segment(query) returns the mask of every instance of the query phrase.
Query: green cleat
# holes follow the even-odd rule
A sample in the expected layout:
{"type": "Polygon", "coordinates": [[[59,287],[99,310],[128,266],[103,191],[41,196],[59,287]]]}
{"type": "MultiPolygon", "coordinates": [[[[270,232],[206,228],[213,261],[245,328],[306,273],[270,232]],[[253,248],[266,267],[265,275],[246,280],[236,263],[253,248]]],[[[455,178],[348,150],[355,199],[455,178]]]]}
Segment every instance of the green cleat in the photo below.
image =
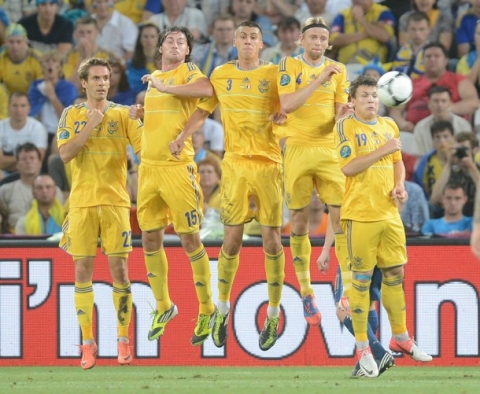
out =
{"type": "Polygon", "coordinates": [[[152,324],[150,330],[148,334],[148,340],[152,341],[159,338],[164,333],[164,329],[167,323],[172,319],[178,314],[178,309],[176,305],[172,303],[171,308],[164,312],[160,312],[156,310],[152,311],[151,315],[153,318],[152,324]]]}
{"type": "Polygon", "coordinates": [[[198,316],[197,323],[195,328],[194,333],[191,339],[191,343],[194,347],[200,345],[206,341],[212,331],[212,328],[214,324],[217,312],[216,307],[215,310],[211,315],[207,315],[201,314],[198,316]]]}
{"type": "Polygon", "coordinates": [[[217,311],[213,327],[212,339],[216,347],[224,347],[227,337],[227,331],[229,316],[229,312],[225,315],[223,315],[217,311]]]}
{"type": "Polygon", "coordinates": [[[267,318],[265,322],[264,327],[260,334],[259,339],[259,346],[261,350],[266,351],[270,349],[275,343],[278,337],[278,331],[279,317],[267,318]]]}

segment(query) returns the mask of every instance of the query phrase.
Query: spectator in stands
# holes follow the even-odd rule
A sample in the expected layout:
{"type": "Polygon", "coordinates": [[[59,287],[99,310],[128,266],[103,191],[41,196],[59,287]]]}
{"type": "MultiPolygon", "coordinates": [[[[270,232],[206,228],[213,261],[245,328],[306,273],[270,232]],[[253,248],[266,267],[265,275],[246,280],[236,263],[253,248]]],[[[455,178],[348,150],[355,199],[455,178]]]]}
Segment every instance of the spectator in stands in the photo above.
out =
{"type": "Polygon", "coordinates": [[[389,45],[394,35],[395,19],[392,13],[387,7],[373,2],[373,0],[352,0],[352,7],[344,10],[340,14],[336,16],[331,27],[331,32],[330,41],[334,48],[338,48],[338,61],[345,64],[352,63],[360,63],[359,58],[368,61],[378,56],[383,63],[387,60],[389,53],[389,45]]]}
{"type": "MultiPolygon", "coordinates": [[[[27,143],[19,147],[16,155],[17,161],[17,166],[20,176],[18,180],[7,183],[0,186],[0,202],[6,206],[9,213],[9,222],[10,228],[14,229],[19,218],[25,215],[30,209],[33,198],[32,191],[33,182],[40,173],[40,169],[42,164],[40,151],[32,143],[27,143]]],[[[63,202],[63,195],[57,187],[57,197],[62,204],[63,202]]]]}
{"type": "Polygon", "coordinates": [[[433,186],[430,203],[440,209],[442,202],[442,193],[447,183],[454,182],[460,183],[463,187],[467,196],[467,201],[463,209],[464,216],[473,216],[476,188],[480,180],[480,170],[474,159],[479,149],[479,142],[476,136],[470,132],[460,132],[454,136],[455,142],[452,147],[448,150],[447,159],[440,176],[433,186]]]}
{"type": "Polygon", "coordinates": [[[205,146],[205,135],[203,129],[203,124],[192,134],[192,145],[195,153],[194,160],[197,163],[206,158],[211,157],[219,162],[220,162],[220,157],[214,153],[205,146]]]}
{"type": "Polygon", "coordinates": [[[422,12],[414,12],[409,15],[407,22],[407,40],[403,46],[397,52],[393,63],[392,70],[402,72],[413,78],[423,75],[424,71],[423,53],[423,49],[428,42],[428,38],[430,31],[430,23],[427,15],[422,12]]]}
{"type": "Polygon", "coordinates": [[[207,157],[197,163],[198,172],[200,177],[200,185],[203,191],[204,203],[204,214],[209,209],[214,209],[220,212],[220,192],[221,170],[219,160],[212,157],[207,157]]]}
{"type": "Polygon", "coordinates": [[[196,42],[200,42],[208,37],[207,23],[203,12],[196,8],[188,7],[186,5],[186,0],[162,0],[163,12],[151,16],[149,20],[157,25],[162,30],[168,27],[175,26],[184,26],[188,28],[193,35],[196,42]]]}
{"type": "Polygon", "coordinates": [[[23,17],[28,16],[36,11],[35,1],[31,0],[2,0],[2,8],[8,16],[8,20],[12,23],[19,21],[23,17]]]}
{"type": "Polygon", "coordinates": [[[15,234],[20,235],[39,235],[46,234],[51,235],[62,231],[62,226],[65,216],[65,212],[62,204],[56,196],[56,186],[54,181],[50,175],[39,175],[33,180],[32,190],[33,198],[30,209],[24,216],[20,217],[15,226],[15,234]]]}
{"type": "Polygon", "coordinates": [[[8,91],[6,87],[3,83],[0,83],[0,120],[5,119],[8,115],[8,103],[9,95],[8,91]]]}
{"type": "Polygon", "coordinates": [[[472,51],[465,55],[461,57],[456,67],[456,71],[458,74],[465,75],[474,85],[477,91],[477,94],[480,95],[480,57],[478,56],[480,53],[480,23],[476,23],[474,39],[475,45],[472,51]]]}
{"type": "Polygon", "coordinates": [[[28,38],[32,47],[43,53],[49,50],[57,49],[61,54],[65,54],[72,48],[73,42],[73,26],[71,22],[62,16],[58,14],[59,8],[59,0],[36,0],[37,12],[33,14],[20,19],[18,23],[24,26],[27,32],[28,38]]]}
{"type": "Polygon", "coordinates": [[[421,231],[423,235],[437,235],[452,238],[469,237],[472,230],[472,217],[468,217],[464,216],[463,211],[464,207],[467,202],[467,196],[461,183],[450,182],[445,185],[442,196],[442,205],[444,209],[444,216],[436,219],[427,220],[423,225],[421,231]]]}
{"type": "Polygon", "coordinates": [[[94,57],[110,60],[115,58],[115,54],[112,52],[98,46],[97,42],[100,33],[97,24],[97,20],[88,16],[80,18],[76,21],[74,34],[75,42],[75,46],[67,55],[63,67],[64,77],[80,89],[80,81],[77,74],[77,70],[80,64],[85,60],[89,58],[94,57]]]}
{"type": "Polygon", "coordinates": [[[258,24],[262,31],[262,39],[265,47],[270,47],[276,44],[276,39],[273,32],[273,28],[271,23],[269,19],[265,16],[259,15],[254,12],[254,8],[257,0],[231,0],[231,4],[228,11],[234,17],[235,26],[237,26],[241,23],[247,21],[252,21],[258,24]]]}
{"type": "MultiPolygon", "coordinates": [[[[126,0],[118,1],[115,2],[115,8],[118,12],[127,17],[131,20],[137,25],[141,22],[144,10],[147,0],[126,0]]],[[[161,0],[157,0],[158,3],[161,3],[161,0]]]]}
{"type": "Polygon", "coordinates": [[[432,194],[432,190],[434,185],[440,177],[444,167],[448,160],[450,147],[454,144],[454,132],[452,124],[449,122],[444,120],[440,120],[432,124],[431,129],[431,133],[434,150],[427,154],[421,157],[414,174],[414,182],[422,187],[427,198],[432,194]]]}
{"type": "Polygon", "coordinates": [[[9,24],[9,22],[8,18],[6,14],[3,10],[4,9],[0,8],[0,47],[4,44],[5,40],[5,33],[7,28],[9,24]]]}
{"type": "Polygon", "coordinates": [[[332,14],[327,11],[327,0],[305,0],[304,6],[299,8],[294,14],[295,18],[302,23],[311,17],[322,17],[326,21],[328,25],[331,25],[334,19],[337,14],[332,14]]]}
{"type": "Polygon", "coordinates": [[[223,127],[221,123],[207,117],[203,125],[203,129],[205,136],[205,146],[211,151],[221,158],[223,158],[224,152],[224,132],[223,127]]]}
{"type": "Polygon", "coordinates": [[[58,150],[55,138],[59,120],[64,109],[73,103],[78,94],[77,87],[72,83],[63,79],[63,72],[62,68],[63,62],[63,57],[58,51],[54,50],[45,53],[41,59],[44,78],[35,80],[31,85],[28,94],[31,107],[29,116],[37,117],[45,127],[48,133],[48,142],[49,152],[57,152],[58,150]]]}
{"type": "Polygon", "coordinates": [[[471,7],[465,14],[460,17],[456,34],[457,52],[457,56],[461,57],[469,53],[475,46],[475,40],[474,38],[477,21],[480,19],[480,0],[470,0],[471,7]]]}
{"type": "Polygon", "coordinates": [[[8,218],[8,211],[4,204],[0,201],[0,234],[9,234],[11,233],[11,229],[9,225],[8,218]]]}
{"type": "Polygon", "coordinates": [[[140,93],[141,91],[146,90],[147,86],[143,84],[141,79],[143,75],[150,74],[156,70],[155,60],[155,56],[157,52],[157,47],[156,47],[160,31],[157,25],[152,22],[146,21],[148,22],[142,22],[139,26],[139,32],[136,43],[134,52],[132,58],[127,63],[127,75],[130,86],[136,94],[140,93]]]}
{"type": "Polygon", "coordinates": [[[444,86],[432,86],[428,92],[428,107],[431,112],[431,114],[416,124],[413,131],[415,139],[413,147],[413,152],[415,156],[420,157],[425,155],[434,149],[431,132],[431,126],[436,122],[441,120],[450,122],[453,126],[453,130],[455,134],[462,131],[472,131],[472,127],[470,123],[463,118],[457,115],[452,112],[452,101],[450,92],[448,88],[444,86]]]}
{"type": "Polygon", "coordinates": [[[403,206],[400,213],[401,218],[404,225],[407,236],[417,234],[419,233],[423,225],[429,218],[429,207],[427,199],[425,197],[422,187],[415,183],[410,181],[405,181],[405,189],[408,194],[408,198],[406,203],[403,206]]]}
{"type": "Polygon", "coordinates": [[[420,77],[413,79],[413,96],[406,106],[391,108],[389,111],[390,116],[394,119],[401,130],[412,132],[416,123],[430,115],[430,110],[428,107],[428,91],[434,85],[447,87],[451,94],[452,102],[451,109],[455,114],[464,116],[469,119],[478,107],[478,97],[473,83],[465,77],[453,72],[447,71],[448,55],[446,50],[441,43],[429,43],[424,48],[424,59],[425,73],[420,77]],[[403,113],[406,109],[405,117],[403,113]]]}
{"type": "Polygon", "coordinates": [[[59,154],[54,154],[51,158],[48,165],[48,173],[52,178],[61,191],[65,201],[68,199],[70,193],[71,187],[71,171],[69,163],[65,164],[62,161],[59,154]]]}
{"type": "Polygon", "coordinates": [[[118,104],[125,105],[129,106],[135,104],[135,93],[130,87],[126,71],[125,61],[117,58],[110,61],[110,64],[112,69],[110,77],[110,86],[108,92],[107,99],[114,102],[118,104]]]}
{"type": "Polygon", "coordinates": [[[289,56],[293,57],[303,53],[303,48],[297,45],[301,31],[301,26],[299,21],[294,17],[285,17],[279,23],[276,32],[279,42],[272,47],[268,48],[261,52],[261,59],[277,64],[278,64],[283,57],[289,56]]]}
{"type": "Polygon", "coordinates": [[[95,12],[92,16],[96,19],[98,28],[100,33],[97,39],[97,45],[101,48],[111,51],[118,57],[128,60],[132,57],[138,33],[138,29],[134,22],[114,9],[114,0],[92,0],[92,5],[95,12]]]}
{"type": "MultiPolygon", "coordinates": [[[[361,74],[372,78],[378,81],[381,76],[386,73],[385,66],[380,62],[378,57],[376,57],[366,64],[361,71],[361,74]]],[[[388,109],[383,103],[379,102],[379,108],[378,113],[380,116],[384,116],[388,114],[388,109]]]]}
{"type": "Polygon", "coordinates": [[[0,82],[3,82],[10,93],[17,92],[27,93],[32,81],[43,76],[39,52],[33,49],[28,46],[27,34],[23,26],[12,22],[7,29],[6,34],[6,44],[2,51],[0,51],[0,82]]]}
{"type": "MultiPolygon", "coordinates": [[[[254,9],[257,14],[267,16],[274,27],[275,25],[276,27],[282,18],[293,16],[302,4],[304,0],[258,0],[254,9]]],[[[313,0],[316,2],[321,2],[325,3],[327,0],[313,0]]]]}
{"type": "Polygon", "coordinates": [[[41,160],[44,157],[47,146],[47,132],[44,126],[37,120],[29,116],[30,109],[30,105],[27,94],[15,92],[10,97],[8,104],[8,111],[9,117],[0,122],[0,169],[12,172],[17,170],[17,164],[18,160],[15,156],[18,147],[26,143],[34,144],[40,154],[41,160]]]}
{"type": "Polygon", "coordinates": [[[209,76],[213,70],[215,68],[237,58],[237,51],[233,44],[235,29],[234,18],[226,13],[215,18],[212,27],[212,38],[211,42],[194,46],[192,53],[192,60],[200,69],[204,75],[209,76]]]}
{"type": "Polygon", "coordinates": [[[451,13],[439,10],[437,5],[438,1],[436,0],[412,0],[411,2],[412,10],[402,15],[399,20],[399,27],[398,42],[399,46],[405,45],[408,40],[408,21],[411,14],[421,12],[428,16],[430,29],[428,37],[428,42],[439,42],[448,50],[450,50],[454,36],[455,23],[451,13]]]}

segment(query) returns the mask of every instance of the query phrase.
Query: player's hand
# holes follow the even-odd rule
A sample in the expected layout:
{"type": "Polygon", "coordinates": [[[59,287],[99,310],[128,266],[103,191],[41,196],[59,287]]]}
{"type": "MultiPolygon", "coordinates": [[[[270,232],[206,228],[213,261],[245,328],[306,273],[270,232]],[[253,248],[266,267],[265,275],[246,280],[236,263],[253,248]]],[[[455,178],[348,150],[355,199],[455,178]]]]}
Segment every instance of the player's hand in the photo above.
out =
{"type": "Polygon", "coordinates": [[[89,109],[87,112],[87,116],[88,122],[93,124],[94,128],[95,127],[102,122],[104,116],[103,112],[98,109],[94,108],[93,109],[89,109]]]}
{"type": "Polygon", "coordinates": [[[320,272],[324,275],[326,275],[326,273],[329,269],[330,255],[328,248],[323,248],[321,253],[317,260],[317,266],[320,272]]]}
{"type": "Polygon", "coordinates": [[[320,76],[317,77],[321,84],[323,84],[328,81],[330,80],[333,75],[341,72],[341,70],[339,66],[335,64],[332,64],[328,66],[318,75],[320,76]]]}
{"type": "Polygon", "coordinates": [[[143,106],[139,104],[134,104],[136,105],[131,105],[129,108],[129,118],[137,120],[135,119],[143,118],[144,116],[144,110],[143,106]]]}
{"type": "Polygon", "coordinates": [[[383,147],[384,150],[386,154],[391,154],[401,150],[402,146],[401,140],[398,138],[392,138],[388,140],[383,147]]]}
{"type": "Polygon", "coordinates": [[[169,143],[169,149],[171,153],[175,158],[179,159],[184,147],[184,141],[178,140],[178,139],[169,143]]]}
{"type": "Polygon", "coordinates": [[[354,109],[353,107],[353,103],[349,102],[345,104],[341,104],[339,108],[338,113],[335,118],[336,122],[337,121],[353,113],[354,109]]]}
{"type": "Polygon", "coordinates": [[[287,115],[283,112],[278,112],[271,115],[270,114],[269,120],[273,122],[273,123],[277,125],[281,125],[285,123],[287,118],[287,115]]]}
{"type": "Polygon", "coordinates": [[[154,87],[155,88],[160,92],[165,92],[166,88],[166,85],[160,80],[154,77],[150,74],[149,74],[142,76],[142,79],[141,79],[143,83],[147,83],[150,82],[150,86],[154,87]]]}
{"type": "Polygon", "coordinates": [[[404,205],[408,199],[408,194],[405,189],[403,185],[397,185],[392,191],[392,197],[397,205],[400,211],[402,210],[404,205]]]}
{"type": "Polygon", "coordinates": [[[473,231],[471,235],[470,242],[472,252],[477,259],[480,259],[480,229],[478,225],[474,225],[473,227],[473,231]]]}

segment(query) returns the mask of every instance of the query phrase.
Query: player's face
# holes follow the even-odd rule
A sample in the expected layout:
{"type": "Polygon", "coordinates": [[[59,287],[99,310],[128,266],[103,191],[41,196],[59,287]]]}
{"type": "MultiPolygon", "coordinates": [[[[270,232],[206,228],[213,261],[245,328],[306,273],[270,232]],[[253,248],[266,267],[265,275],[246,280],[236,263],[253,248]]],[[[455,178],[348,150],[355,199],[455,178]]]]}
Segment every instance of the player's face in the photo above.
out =
{"type": "Polygon", "coordinates": [[[52,204],[56,196],[56,188],[55,184],[53,180],[50,176],[39,176],[34,180],[32,191],[34,198],[38,201],[43,204],[52,204]]]}
{"type": "Polygon", "coordinates": [[[233,42],[234,38],[235,26],[233,20],[219,20],[215,22],[213,29],[213,37],[217,43],[224,44],[230,44],[233,42]]]}
{"type": "Polygon", "coordinates": [[[263,48],[263,43],[261,34],[258,28],[254,27],[249,27],[243,26],[238,28],[235,35],[234,44],[236,46],[238,53],[238,59],[243,60],[258,59],[260,50],[263,48]]]}
{"type": "Polygon", "coordinates": [[[453,136],[450,132],[449,130],[443,130],[438,132],[437,132],[433,135],[432,140],[433,146],[436,151],[441,153],[445,153],[452,147],[454,140],[453,136]]]}
{"type": "Polygon", "coordinates": [[[19,153],[19,155],[17,163],[17,167],[21,175],[26,176],[34,176],[39,174],[42,163],[36,151],[31,151],[27,152],[23,151],[19,153]]]}
{"type": "Polygon", "coordinates": [[[23,96],[17,97],[13,96],[10,101],[8,108],[9,116],[13,121],[19,122],[24,121],[27,117],[30,111],[30,105],[27,97],[23,96]]]}
{"type": "Polygon", "coordinates": [[[89,69],[88,80],[82,80],[81,83],[86,92],[87,98],[92,100],[97,101],[105,100],[107,96],[110,85],[110,73],[107,67],[98,65],[100,66],[93,66],[89,69]]]}
{"type": "Polygon", "coordinates": [[[409,38],[413,43],[415,45],[420,45],[427,41],[428,37],[430,33],[430,28],[428,23],[426,20],[414,21],[413,20],[409,22],[407,29],[407,34],[409,38]]]}
{"type": "Polygon", "coordinates": [[[220,179],[213,166],[209,164],[203,164],[199,167],[198,171],[200,176],[200,183],[202,187],[210,187],[216,185],[220,179]]]}
{"type": "Polygon", "coordinates": [[[168,63],[178,63],[184,61],[186,57],[190,52],[187,39],[183,32],[172,32],[166,37],[159,50],[162,55],[162,61],[166,61],[168,63]]]}
{"type": "Polygon", "coordinates": [[[457,189],[446,189],[442,197],[442,202],[444,209],[446,215],[458,215],[462,213],[463,207],[467,201],[467,197],[462,187],[457,189]]]}
{"type": "Polygon", "coordinates": [[[305,51],[305,55],[304,55],[307,60],[316,60],[321,59],[325,52],[329,44],[329,32],[327,29],[319,27],[315,27],[307,30],[300,37],[300,41],[305,51]]]}
{"type": "Polygon", "coordinates": [[[445,56],[443,52],[440,48],[433,47],[427,49],[424,53],[424,60],[425,70],[427,74],[434,74],[436,75],[446,71],[447,64],[448,60],[445,56]]]}
{"type": "Polygon", "coordinates": [[[440,117],[444,118],[450,111],[451,103],[450,95],[446,92],[438,93],[433,94],[429,100],[429,104],[428,105],[430,110],[435,117],[440,117]]]}
{"type": "Polygon", "coordinates": [[[377,94],[377,90],[376,86],[359,86],[357,90],[354,98],[352,98],[352,103],[354,107],[355,116],[362,121],[370,121],[375,120],[378,112],[379,104],[379,100],[377,94]]]}
{"type": "Polygon", "coordinates": [[[142,29],[141,34],[140,42],[143,47],[144,51],[149,51],[153,50],[156,46],[158,38],[158,33],[155,27],[146,27],[142,29]]]}
{"type": "Polygon", "coordinates": [[[28,49],[28,45],[27,41],[25,37],[17,36],[13,36],[6,39],[6,47],[8,51],[8,56],[14,61],[23,59],[26,55],[28,49]]]}

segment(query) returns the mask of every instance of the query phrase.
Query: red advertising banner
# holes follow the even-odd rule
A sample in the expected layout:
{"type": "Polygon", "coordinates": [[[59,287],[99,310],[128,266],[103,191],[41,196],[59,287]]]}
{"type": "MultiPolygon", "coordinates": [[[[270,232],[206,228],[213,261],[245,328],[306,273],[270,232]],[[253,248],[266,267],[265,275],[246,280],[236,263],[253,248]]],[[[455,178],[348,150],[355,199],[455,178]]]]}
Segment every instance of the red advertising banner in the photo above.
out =
{"type": "MultiPolygon", "coordinates": [[[[226,347],[217,349],[210,339],[201,347],[191,347],[190,342],[198,311],[190,264],[181,247],[168,247],[170,295],[180,312],[168,325],[160,341],[147,341],[147,334],[151,322],[150,311],[155,302],[148,285],[141,248],[136,247],[130,257],[129,266],[133,294],[134,310],[130,333],[135,365],[214,365],[237,366],[294,365],[353,365],[354,339],[339,323],[335,314],[333,288],[337,263],[332,249],[331,269],[326,276],[319,273],[315,264],[320,248],[313,247],[311,272],[317,299],[322,315],[321,327],[309,327],[304,320],[301,300],[289,250],[286,246],[286,275],[282,301],[281,330],[279,339],[273,348],[265,352],[258,348],[258,336],[266,315],[267,293],[264,270],[264,255],[261,247],[246,247],[242,249],[240,266],[232,293],[232,310],[226,347]]],[[[0,261],[0,366],[15,365],[79,365],[78,349],[81,339],[73,302],[74,288],[74,269],[71,257],[55,247],[18,248],[2,247],[0,261]]],[[[405,288],[407,300],[408,330],[423,349],[434,356],[433,365],[479,365],[479,312],[480,270],[467,245],[454,246],[408,246],[409,262],[406,268],[405,288]]],[[[95,263],[94,285],[96,308],[96,339],[99,346],[99,365],[116,365],[116,317],[113,307],[111,282],[106,259],[100,252],[95,263]]],[[[217,265],[218,247],[208,247],[212,271],[213,297],[217,300],[217,265]]],[[[384,309],[380,313],[380,340],[387,348],[391,330],[384,309]]],[[[409,358],[402,357],[397,364],[414,365],[409,358]]]]}

